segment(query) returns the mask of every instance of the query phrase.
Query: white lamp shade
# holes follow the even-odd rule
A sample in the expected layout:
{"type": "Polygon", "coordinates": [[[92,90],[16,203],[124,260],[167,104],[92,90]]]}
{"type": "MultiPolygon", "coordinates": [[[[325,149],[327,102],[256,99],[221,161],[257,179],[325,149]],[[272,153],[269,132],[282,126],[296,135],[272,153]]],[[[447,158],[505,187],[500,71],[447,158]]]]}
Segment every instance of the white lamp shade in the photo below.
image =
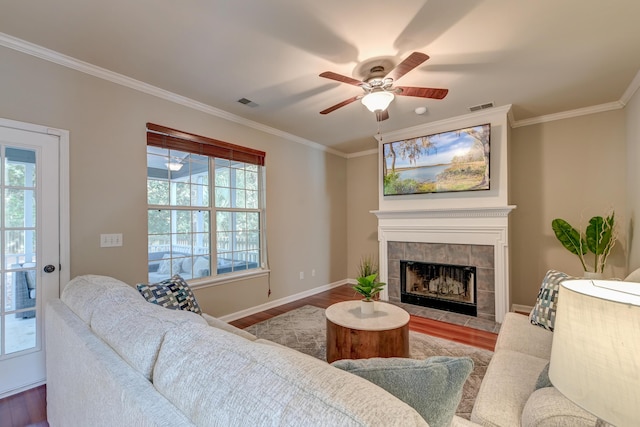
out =
{"type": "Polygon", "coordinates": [[[640,419],[640,283],[602,280],[571,280],[562,283],[559,291],[549,372],[551,383],[564,395],[579,406],[605,421],[619,427],[639,425],[640,419]]]}
{"type": "Polygon", "coordinates": [[[370,112],[382,111],[386,110],[390,104],[394,99],[394,94],[390,92],[382,91],[378,91],[369,93],[362,98],[361,101],[367,108],[370,112]]]}

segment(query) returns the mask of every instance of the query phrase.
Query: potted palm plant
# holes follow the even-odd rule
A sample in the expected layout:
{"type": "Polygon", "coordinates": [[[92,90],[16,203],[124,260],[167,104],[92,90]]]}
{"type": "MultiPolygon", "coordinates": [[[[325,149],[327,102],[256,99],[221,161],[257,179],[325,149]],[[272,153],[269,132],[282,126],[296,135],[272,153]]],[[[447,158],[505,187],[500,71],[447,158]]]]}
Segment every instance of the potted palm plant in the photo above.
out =
{"type": "Polygon", "coordinates": [[[362,258],[358,267],[358,273],[357,284],[352,288],[364,297],[361,302],[361,310],[362,314],[372,314],[374,311],[374,299],[386,284],[377,280],[378,276],[378,271],[377,264],[372,256],[369,255],[362,258]]]}
{"type": "Polygon", "coordinates": [[[617,240],[616,224],[614,221],[614,212],[612,209],[607,217],[595,216],[591,218],[585,230],[578,230],[573,227],[565,220],[557,218],[552,221],[552,228],[557,238],[566,249],[578,256],[585,272],[585,276],[602,276],[608,258],[617,240]],[[590,270],[584,257],[590,252],[594,255],[593,271],[590,270]]]}

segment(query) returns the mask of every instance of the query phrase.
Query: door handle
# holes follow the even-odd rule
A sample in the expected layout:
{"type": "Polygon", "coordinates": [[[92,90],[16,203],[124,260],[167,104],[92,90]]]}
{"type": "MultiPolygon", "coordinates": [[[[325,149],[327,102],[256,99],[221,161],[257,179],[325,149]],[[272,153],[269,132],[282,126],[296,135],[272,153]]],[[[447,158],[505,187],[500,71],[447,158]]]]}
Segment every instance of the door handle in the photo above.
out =
{"type": "Polygon", "coordinates": [[[50,273],[54,272],[56,268],[55,267],[54,265],[48,264],[50,265],[46,265],[43,270],[44,270],[45,273],[50,273]]]}

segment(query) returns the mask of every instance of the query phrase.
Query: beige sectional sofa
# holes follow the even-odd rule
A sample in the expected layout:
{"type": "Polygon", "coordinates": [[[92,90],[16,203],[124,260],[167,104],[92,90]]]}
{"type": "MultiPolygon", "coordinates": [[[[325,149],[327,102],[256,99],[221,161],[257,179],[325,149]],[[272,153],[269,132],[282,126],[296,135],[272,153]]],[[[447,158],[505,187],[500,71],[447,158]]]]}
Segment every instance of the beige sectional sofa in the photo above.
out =
{"type": "MultiPolygon", "coordinates": [[[[537,325],[532,324],[531,319],[539,324],[541,320],[514,313],[507,313],[500,330],[494,353],[482,382],[471,416],[471,421],[483,426],[502,427],[556,427],[561,426],[576,427],[607,425],[566,398],[554,387],[543,373],[550,360],[553,336],[553,332],[537,325]]],[[[563,273],[550,270],[543,280],[541,290],[550,290],[550,282],[575,279],[563,273]]],[[[624,281],[640,283],[640,268],[627,275],[624,281]]],[[[553,292],[542,293],[544,298],[552,298],[553,292]]]]}
{"type": "Polygon", "coordinates": [[[488,367],[475,402],[470,420],[482,426],[503,427],[522,427],[595,426],[597,418],[577,406],[562,395],[553,387],[535,388],[542,371],[549,362],[553,333],[545,329],[531,324],[527,316],[515,313],[507,313],[499,334],[494,354],[488,367]]]}
{"type": "MultiPolygon", "coordinates": [[[[170,310],[147,302],[133,287],[110,277],[89,275],[76,278],[66,286],[60,299],[50,302],[47,307],[46,343],[47,347],[47,414],[51,427],[96,426],[242,426],[279,425],[302,426],[428,426],[417,411],[381,388],[363,379],[299,352],[256,337],[205,314],[201,316],[190,311],[170,310]]],[[[450,426],[594,426],[596,419],[569,401],[552,387],[536,388],[536,383],[550,357],[552,332],[530,324],[526,316],[508,312],[500,332],[495,352],[482,383],[469,421],[455,416],[450,426]]]]}
{"type": "MultiPolygon", "coordinates": [[[[133,287],[110,277],[89,275],[75,278],[65,288],[60,299],[50,302],[47,307],[46,343],[47,347],[47,416],[51,427],[96,426],[350,426],[428,426],[416,410],[383,389],[364,379],[294,350],[263,340],[209,316],[201,316],[190,311],[170,310],[147,302],[133,287]]],[[[455,417],[452,426],[471,425],[468,421],[455,417]]]]}

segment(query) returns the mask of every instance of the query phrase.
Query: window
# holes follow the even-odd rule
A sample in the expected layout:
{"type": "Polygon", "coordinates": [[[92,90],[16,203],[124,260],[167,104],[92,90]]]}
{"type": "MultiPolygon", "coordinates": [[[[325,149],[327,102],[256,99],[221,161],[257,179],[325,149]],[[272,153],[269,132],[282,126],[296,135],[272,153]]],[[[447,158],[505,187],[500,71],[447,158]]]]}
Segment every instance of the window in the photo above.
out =
{"type": "Polygon", "coordinates": [[[265,258],[263,180],[264,153],[262,152],[148,123],[147,130],[148,269],[150,282],[157,282],[179,273],[186,280],[262,269],[265,258]]]}

